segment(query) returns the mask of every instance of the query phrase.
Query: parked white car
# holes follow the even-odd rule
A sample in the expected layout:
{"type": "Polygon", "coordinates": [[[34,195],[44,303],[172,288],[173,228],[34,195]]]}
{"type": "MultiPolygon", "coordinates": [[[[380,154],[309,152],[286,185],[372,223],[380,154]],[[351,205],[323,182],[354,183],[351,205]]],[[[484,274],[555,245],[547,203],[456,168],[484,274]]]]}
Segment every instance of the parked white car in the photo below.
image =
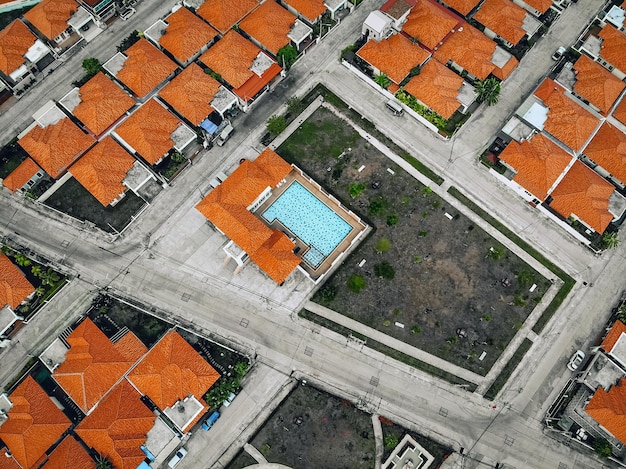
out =
{"type": "Polygon", "coordinates": [[[173,468],[183,459],[188,452],[184,447],[181,447],[176,453],[170,460],[168,463],[168,467],[173,468]]]}
{"type": "Polygon", "coordinates": [[[574,353],[574,354],[571,358],[567,366],[569,370],[574,371],[576,371],[580,366],[584,360],[585,358],[585,354],[583,351],[579,350],[574,353]]]}

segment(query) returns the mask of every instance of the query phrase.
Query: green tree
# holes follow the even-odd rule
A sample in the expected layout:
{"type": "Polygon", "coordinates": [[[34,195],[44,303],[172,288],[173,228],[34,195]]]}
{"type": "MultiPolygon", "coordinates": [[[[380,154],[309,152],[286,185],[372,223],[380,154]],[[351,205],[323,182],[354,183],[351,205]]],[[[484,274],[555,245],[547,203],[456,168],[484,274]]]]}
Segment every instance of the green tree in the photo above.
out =
{"type": "Polygon", "coordinates": [[[83,60],[82,66],[87,76],[91,77],[95,75],[102,70],[102,66],[100,62],[97,58],[90,57],[83,60]]]}
{"type": "Polygon", "coordinates": [[[386,224],[389,226],[393,226],[397,224],[399,219],[398,215],[394,213],[391,214],[387,216],[386,224]]]}
{"type": "Polygon", "coordinates": [[[15,260],[18,265],[22,267],[26,267],[30,265],[31,265],[31,260],[27,257],[21,253],[17,253],[15,256],[15,260]]]}
{"type": "Polygon", "coordinates": [[[337,287],[333,285],[326,285],[319,290],[320,303],[324,304],[328,304],[332,302],[336,296],[337,292],[337,287]]]}
{"type": "Polygon", "coordinates": [[[277,56],[277,63],[287,71],[288,71],[298,58],[298,52],[290,43],[279,50],[277,56]]]}
{"type": "Polygon", "coordinates": [[[382,262],[374,266],[374,272],[377,277],[389,280],[393,279],[395,276],[395,271],[393,267],[387,262],[382,262]]]}
{"type": "Polygon", "coordinates": [[[348,190],[349,194],[352,199],[356,199],[365,189],[366,188],[365,184],[361,183],[351,183],[348,190]]]}
{"type": "Polygon", "coordinates": [[[269,133],[273,136],[275,136],[281,133],[286,129],[287,125],[286,121],[284,116],[276,115],[272,115],[267,121],[266,126],[269,133]]]}
{"type": "Polygon", "coordinates": [[[170,156],[171,160],[175,163],[182,163],[184,159],[184,155],[181,153],[177,151],[175,151],[170,154],[170,156]]]}
{"type": "Polygon", "coordinates": [[[611,445],[606,439],[602,438],[595,438],[593,444],[594,451],[600,456],[606,458],[611,455],[612,451],[611,445]]]}
{"type": "Polygon", "coordinates": [[[619,244],[618,233],[616,232],[607,232],[603,235],[602,242],[602,247],[605,249],[609,249],[616,248],[619,244]]]}
{"type": "Polygon", "coordinates": [[[370,202],[369,209],[370,214],[374,215],[379,214],[385,209],[387,208],[388,204],[388,203],[384,198],[380,197],[378,197],[370,202]]]}
{"type": "Polygon", "coordinates": [[[109,456],[105,456],[98,454],[96,458],[95,469],[114,469],[113,463],[112,463],[108,457],[109,456]]]}
{"type": "Polygon", "coordinates": [[[391,450],[394,448],[398,445],[399,441],[397,436],[392,434],[388,434],[384,439],[384,445],[386,449],[391,450]]]}
{"type": "Polygon", "coordinates": [[[295,115],[299,114],[303,111],[304,107],[304,105],[301,99],[297,96],[293,96],[287,99],[287,110],[290,114],[295,115]]]}
{"type": "Polygon", "coordinates": [[[375,75],[374,78],[375,83],[379,85],[381,88],[386,89],[390,85],[391,81],[387,75],[383,72],[375,75]]]}
{"type": "Polygon", "coordinates": [[[43,285],[53,285],[60,280],[60,278],[59,274],[55,272],[52,268],[49,268],[41,273],[40,277],[43,285]]]}
{"type": "Polygon", "coordinates": [[[34,276],[38,277],[41,275],[42,271],[42,267],[39,265],[33,265],[31,268],[31,272],[34,276]]]}
{"type": "Polygon", "coordinates": [[[375,248],[376,252],[380,254],[387,252],[391,247],[392,243],[388,238],[382,237],[377,241],[375,248]]]}
{"type": "Polygon", "coordinates": [[[35,288],[35,293],[37,297],[42,297],[45,293],[45,288],[42,287],[42,286],[35,288]]]}
{"type": "Polygon", "coordinates": [[[350,290],[355,293],[359,293],[366,286],[366,282],[365,278],[359,275],[353,274],[348,279],[347,283],[350,290]]]}
{"type": "Polygon", "coordinates": [[[478,95],[478,102],[486,102],[488,106],[495,105],[498,101],[501,88],[500,82],[495,78],[491,77],[477,83],[476,88],[478,95]]]}

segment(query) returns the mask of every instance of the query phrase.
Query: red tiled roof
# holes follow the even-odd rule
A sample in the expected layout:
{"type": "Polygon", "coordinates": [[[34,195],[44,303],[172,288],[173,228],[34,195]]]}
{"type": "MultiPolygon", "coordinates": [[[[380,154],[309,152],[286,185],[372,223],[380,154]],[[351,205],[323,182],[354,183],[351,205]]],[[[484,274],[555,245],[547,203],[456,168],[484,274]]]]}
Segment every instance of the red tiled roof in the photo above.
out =
{"type": "Polygon", "coordinates": [[[255,59],[261,51],[257,46],[236,32],[231,30],[224,37],[211,47],[198,59],[213,71],[217,73],[229,84],[234,88],[238,88],[242,86],[251,78],[257,75],[250,70],[255,59]]]}
{"type": "Polygon", "coordinates": [[[626,72],[626,54],[623,53],[626,49],[626,35],[615,28],[614,26],[607,24],[600,32],[598,36],[602,39],[602,43],[601,47],[600,56],[612,65],[623,72],[626,72]]]}
{"type": "Polygon", "coordinates": [[[440,5],[430,0],[419,0],[408,16],[406,22],[401,29],[409,35],[431,50],[437,49],[438,45],[459,25],[464,21],[440,5]]]}
{"type": "Polygon", "coordinates": [[[451,60],[476,77],[480,80],[484,80],[494,70],[495,65],[490,61],[496,48],[496,43],[488,38],[481,32],[467,23],[465,23],[441,45],[434,55],[436,59],[445,64],[451,60]]]}
{"type": "Polygon", "coordinates": [[[520,40],[526,36],[526,32],[523,28],[524,19],[529,13],[509,0],[485,0],[479,9],[473,17],[477,21],[510,43],[517,45],[520,40]]]}
{"type": "Polygon", "coordinates": [[[542,13],[546,13],[553,3],[553,1],[551,0],[523,0],[526,4],[542,13]]]}
{"type": "Polygon", "coordinates": [[[574,84],[574,92],[582,97],[601,110],[604,115],[607,115],[613,105],[626,86],[623,82],[610,72],[599,64],[584,54],[579,58],[574,65],[574,69],[576,74],[576,80],[574,84]]]}
{"type": "Polygon", "coordinates": [[[179,60],[184,63],[190,59],[203,47],[213,40],[219,33],[199,18],[186,8],[182,7],[164,19],[168,25],[164,33],[158,41],[161,46],[179,60]]]}
{"type": "Polygon", "coordinates": [[[170,150],[174,147],[174,143],[171,138],[172,134],[180,124],[179,120],[153,98],[147,102],[118,127],[115,132],[127,143],[131,146],[145,159],[151,164],[155,164],[170,150]]]}
{"type": "Polygon", "coordinates": [[[96,466],[95,462],[82,445],[72,436],[68,435],[64,439],[55,449],[50,455],[47,461],[42,467],[42,469],[94,469],[96,466]]]}
{"type": "Polygon", "coordinates": [[[245,16],[258,6],[258,0],[238,0],[234,2],[230,0],[206,0],[197,10],[197,14],[207,21],[223,34],[224,34],[236,24],[242,20],[245,16]]]}
{"type": "Polygon", "coordinates": [[[610,353],[615,345],[622,335],[622,334],[626,334],[626,325],[621,320],[617,320],[612,327],[604,339],[600,346],[605,352],[610,353]]]}
{"type": "Polygon", "coordinates": [[[453,9],[465,16],[465,15],[469,14],[472,9],[478,4],[480,0],[445,0],[444,3],[453,9]]]}
{"type": "Polygon", "coordinates": [[[59,35],[66,30],[69,26],[67,22],[78,9],[78,4],[73,0],[43,0],[24,14],[24,18],[34,26],[46,37],[51,40],[55,39],[59,35]]]}
{"type": "Polygon", "coordinates": [[[214,109],[210,105],[221,84],[209,75],[205,73],[201,67],[194,63],[189,65],[186,69],[165,86],[158,94],[162,98],[180,114],[195,125],[199,125],[214,109]]]}
{"type": "Polygon", "coordinates": [[[254,162],[246,160],[221,184],[207,195],[207,196],[195,207],[221,231],[249,255],[252,261],[277,283],[281,284],[301,261],[292,251],[295,246],[283,233],[269,228],[259,219],[246,209],[267,187],[274,188],[293,168],[270,149],[265,149],[254,162]]]}
{"type": "Polygon", "coordinates": [[[621,442],[626,444],[626,378],[622,378],[618,384],[610,388],[608,392],[601,387],[598,388],[584,410],[595,420],[621,442]]]}
{"type": "Polygon", "coordinates": [[[623,98],[614,110],[612,114],[613,117],[623,124],[626,125],[626,98],[623,98]]]}
{"type": "Polygon", "coordinates": [[[266,1],[240,22],[240,28],[272,54],[277,55],[279,50],[290,43],[290,39],[287,36],[296,20],[294,15],[274,1],[266,1]]]}
{"type": "Polygon", "coordinates": [[[65,359],[55,371],[52,376],[61,386],[72,399],[87,414],[102,398],[124,375],[130,368],[147,350],[131,331],[123,337],[129,336],[125,342],[113,344],[110,340],[88,317],[66,338],[70,348],[66,354],[65,359]],[[128,340],[138,345],[130,347],[126,345],[128,340]]]}
{"type": "Polygon", "coordinates": [[[146,457],[145,453],[140,448],[146,441],[148,433],[154,425],[156,416],[141,400],[141,396],[128,381],[122,380],[76,428],[75,433],[89,446],[102,455],[107,455],[116,469],[136,469],[146,457]]]}
{"type": "Polygon", "coordinates": [[[84,153],[95,141],[92,137],[85,133],[69,119],[65,117],[56,123],[42,128],[38,125],[34,126],[25,136],[18,141],[20,145],[39,165],[48,174],[55,179],[62,175],[69,165],[84,153]]]}
{"type": "Polygon", "coordinates": [[[74,109],[72,113],[96,135],[100,135],[111,126],[127,111],[135,104],[135,100],[129,96],[126,92],[111,80],[104,73],[100,72],[79,88],[80,103],[74,109]]]}
{"type": "Polygon", "coordinates": [[[9,454],[5,448],[0,449],[0,469],[22,469],[14,458],[9,454]]]}
{"type": "Polygon", "coordinates": [[[239,88],[233,89],[233,92],[243,100],[247,102],[253,98],[283,70],[278,64],[274,63],[260,76],[255,74],[241,86],[239,88]]]}
{"type": "Polygon", "coordinates": [[[19,268],[13,264],[9,258],[4,254],[0,252],[0,309],[8,304],[12,309],[16,309],[28,296],[34,292],[35,288],[26,278],[19,268]]]}
{"type": "Polygon", "coordinates": [[[8,76],[25,63],[24,56],[35,42],[37,38],[33,35],[25,24],[21,20],[17,19],[0,31],[0,70],[8,76]]]}
{"type": "Polygon", "coordinates": [[[435,60],[431,60],[423,66],[419,75],[413,77],[405,87],[405,90],[445,119],[449,119],[459,108],[461,104],[457,99],[461,87],[463,83],[463,79],[439,62],[435,60]]]}
{"type": "Polygon", "coordinates": [[[40,169],[38,165],[28,156],[24,161],[7,176],[3,181],[3,185],[14,192],[22,188],[40,169]]]}
{"type": "Polygon", "coordinates": [[[398,84],[409,75],[411,69],[424,63],[431,56],[428,52],[412,42],[404,36],[400,34],[396,34],[386,39],[384,39],[379,42],[370,39],[356,54],[377,69],[384,73],[394,82],[398,84]]]}
{"type": "Polygon", "coordinates": [[[492,71],[493,75],[503,81],[506,80],[519,64],[519,61],[513,56],[511,56],[506,64],[501,68],[496,66],[492,71]]]}
{"type": "Polygon", "coordinates": [[[115,76],[130,89],[140,98],[144,97],[151,91],[170,76],[177,69],[177,65],[162,52],[152,45],[146,39],[142,38],[125,51],[127,58],[122,67],[115,76]]]}
{"type": "Polygon", "coordinates": [[[608,210],[610,196],[616,188],[579,161],[576,161],[558,185],[551,194],[553,200],[549,206],[566,218],[575,215],[598,233],[602,234],[613,219],[613,215],[608,210]]]}
{"type": "Polygon", "coordinates": [[[573,157],[543,134],[537,134],[532,139],[521,142],[511,141],[498,158],[516,170],[513,180],[543,202],[547,196],[550,189],[572,160],[573,157]]]}
{"type": "Polygon", "coordinates": [[[595,130],[599,123],[599,119],[581,106],[573,99],[565,95],[565,89],[552,80],[547,78],[534,93],[549,109],[547,120],[544,125],[544,129],[574,151],[579,151],[595,130]]]}
{"type": "Polygon", "coordinates": [[[122,193],[126,191],[127,187],[121,183],[136,160],[114,140],[111,136],[107,136],[70,167],[69,171],[79,183],[93,195],[103,206],[107,206],[122,193]]]}
{"type": "Polygon", "coordinates": [[[626,182],[626,135],[618,129],[606,121],[598,131],[586,148],[583,153],[621,181],[626,182]]]}
{"type": "Polygon", "coordinates": [[[324,4],[323,0],[285,0],[285,3],[290,6],[301,15],[311,22],[315,22],[327,9],[326,5],[324,4]]]}
{"type": "Polygon", "coordinates": [[[8,413],[8,419],[0,427],[0,438],[4,442],[15,459],[25,469],[30,469],[41,463],[46,451],[53,445],[70,426],[70,421],[54,403],[41,387],[32,377],[28,376],[9,396],[13,406],[8,413]]]}
{"type": "Polygon", "coordinates": [[[175,331],[171,331],[162,338],[137,365],[129,374],[128,378],[142,394],[147,395],[161,410],[170,407],[191,394],[207,408],[203,397],[208,390],[220,377],[219,373],[182,337],[175,331]]]}

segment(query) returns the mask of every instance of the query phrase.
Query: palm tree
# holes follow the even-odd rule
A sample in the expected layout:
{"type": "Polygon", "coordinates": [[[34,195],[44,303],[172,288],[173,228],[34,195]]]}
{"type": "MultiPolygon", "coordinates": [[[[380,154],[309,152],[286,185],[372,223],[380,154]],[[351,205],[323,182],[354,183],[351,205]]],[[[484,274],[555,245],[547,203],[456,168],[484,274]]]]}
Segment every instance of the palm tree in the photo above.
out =
{"type": "Polygon", "coordinates": [[[96,460],[95,469],[114,469],[113,463],[109,460],[108,456],[103,456],[99,454],[96,458],[96,460]]]}
{"type": "Polygon", "coordinates": [[[381,88],[385,89],[389,86],[390,82],[390,80],[388,76],[383,72],[381,72],[381,73],[374,76],[374,80],[381,88]]]}
{"type": "Polygon", "coordinates": [[[42,271],[42,267],[39,265],[33,265],[31,269],[32,274],[37,277],[38,277],[41,275],[42,271]]]}
{"type": "Polygon", "coordinates": [[[602,239],[604,248],[607,249],[615,248],[617,247],[619,243],[618,234],[617,232],[609,232],[605,233],[602,239]]]}
{"type": "Polygon", "coordinates": [[[477,98],[479,102],[486,102],[488,106],[495,105],[498,101],[501,87],[500,86],[500,82],[496,78],[492,77],[476,83],[476,90],[478,94],[478,98],[477,98]]]}
{"type": "Polygon", "coordinates": [[[60,280],[60,276],[53,269],[49,268],[47,271],[43,271],[40,276],[43,285],[52,285],[58,281],[60,280]]]}
{"type": "Polygon", "coordinates": [[[31,263],[30,259],[26,257],[26,256],[18,252],[15,256],[15,260],[18,265],[24,267],[28,267],[31,263]]]}

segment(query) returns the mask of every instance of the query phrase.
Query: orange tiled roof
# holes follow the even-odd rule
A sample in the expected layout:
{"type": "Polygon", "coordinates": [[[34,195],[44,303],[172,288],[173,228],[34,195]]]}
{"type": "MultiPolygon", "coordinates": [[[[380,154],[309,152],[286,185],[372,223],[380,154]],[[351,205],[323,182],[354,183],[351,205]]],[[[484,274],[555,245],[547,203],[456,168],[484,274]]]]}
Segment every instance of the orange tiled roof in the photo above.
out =
{"type": "Polygon", "coordinates": [[[618,384],[610,388],[608,392],[601,387],[598,388],[584,410],[595,420],[615,437],[626,445],[626,378],[622,378],[618,384]]]}
{"type": "Polygon", "coordinates": [[[543,14],[546,13],[553,3],[553,1],[551,0],[524,0],[525,3],[531,7],[537,10],[543,14]]]}
{"type": "Polygon", "coordinates": [[[444,64],[451,60],[476,77],[480,80],[484,80],[495,69],[495,65],[490,61],[496,48],[496,43],[488,38],[481,32],[467,23],[465,23],[441,45],[434,55],[435,58],[444,64]]]}
{"type": "Polygon", "coordinates": [[[254,60],[261,51],[257,46],[234,31],[229,31],[224,37],[211,47],[201,56],[199,60],[213,71],[221,75],[224,80],[234,88],[239,88],[255,74],[250,69],[254,60]]]}
{"type": "Polygon", "coordinates": [[[544,125],[544,129],[574,151],[579,151],[595,130],[599,123],[598,119],[568,96],[565,95],[565,89],[552,80],[547,78],[534,93],[549,109],[547,120],[544,125]]]}
{"type": "Polygon", "coordinates": [[[621,320],[617,320],[614,324],[604,339],[600,346],[605,352],[610,353],[615,345],[622,335],[622,334],[626,334],[626,325],[621,320]]]}
{"type": "Polygon", "coordinates": [[[290,40],[287,36],[296,20],[294,15],[274,1],[266,1],[240,22],[240,28],[259,43],[272,54],[276,55],[281,48],[289,44],[290,40]]]}
{"type": "Polygon", "coordinates": [[[613,219],[613,215],[608,210],[610,196],[616,188],[579,161],[576,161],[558,185],[551,194],[553,200],[549,206],[566,218],[575,215],[598,233],[602,234],[613,219]]]}
{"type": "Polygon", "coordinates": [[[128,188],[121,183],[136,160],[111,137],[107,136],[70,167],[69,171],[79,183],[93,195],[103,206],[107,206],[123,192],[128,188]]]}
{"type": "Polygon", "coordinates": [[[35,42],[37,38],[33,35],[25,24],[21,20],[17,19],[0,31],[0,70],[8,76],[25,63],[24,56],[35,42]]]}
{"type": "Polygon", "coordinates": [[[44,0],[24,14],[24,18],[34,26],[46,37],[51,40],[55,39],[59,35],[66,30],[69,26],[67,22],[78,9],[78,4],[73,0],[44,0]]]}
{"type": "Polygon", "coordinates": [[[79,89],[79,95],[81,101],[72,113],[96,135],[101,135],[105,130],[111,126],[127,111],[135,104],[135,100],[132,98],[123,90],[103,73],[99,72],[79,89]]]}
{"type": "Polygon", "coordinates": [[[623,82],[610,72],[599,64],[584,54],[579,58],[574,65],[574,69],[576,73],[576,80],[574,84],[574,92],[581,96],[592,104],[601,110],[604,115],[608,114],[612,106],[626,86],[623,82]]]}
{"type": "Polygon", "coordinates": [[[413,77],[405,87],[405,90],[445,119],[449,119],[461,105],[457,98],[461,87],[463,83],[463,79],[439,62],[435,60],[430,60],[427,64],[423,66],[419,75],[413,77]]]}
{"type": "Polygon", "coordinates": [[[492,71],[493,75],[503,81],[506,80],[519,64],[519,61],[513,56],[511,56],[508,62],[501,68],[496,66],[492,71]]]}
{"type": "Polygon", "coordinates": [[[196,207],[210,221],[221,231],[249,255],[252,261],[277,283],[281,284],[301,261],[292,251],[295,246],[283,233],[269,228],[246,208],[268,187],[274,188],[293,168],[271,149],[265,149],[254,162],[246,160],[221,184],[207,195],[196,207]]]}
{"type": "Polygon", "coordinates": [[[209,75],[205,73],[201,67],[194,63],[189,66],[162,89],[159,93],[160,97],[162,98],[180,114],[196,126],[200,124],[214,109],[210,105],[221,84],[209,75]]]}
{"type": "Polygon", "coordinates": [[[0,449],[0,469],[22,469],[14,458],[9,454],[5,448],[0,449]]]}
{"type": "Polygon", "coordinates": [[[626,72],[626,54],[624,54],[624,50],[626,50],[626,35],[615,28],[614,26],[607,24],[600,32],[598,36],[602,39],[602,43],[601,47],[600,56],[612,65],[623,72],[626,72]]]}
{"type": "Polygon", "coordinates": [[[513,179],[517,183],[539,199],[545,200],[550,189],[561,175],[572,159],[570,155],[547,137],[542,134],[537,134],[532,139],[521,142],[511,141],[501,154],[499,158],[517,171],[513,179]]]}
{"type": "Polygon", "coordinates": [[[127,333],[122,340],[113,344],[109,338],[87,317],[66,339],[70,347],[63,362],[54,372],[52,376],[61,386],[72,399],[87,414],[102,398],[124,375],[141,356],[146,353],[147,349],[131,331],[127,333]]]}
{"type": "Polygon", "coordinates": [[[411,69],[425,62],[430,55],[428,52],[412,42],[404,36],[400,34],[396,34],[386,39],[384,39],[379,42],[370,39],[357,53],[357,55],[379,70],[384,73],[394,82],[398,84],[409,75],[411,69]]]}
{"type": "Polygon", "coordinates": [[[53,445],[70,426],[70,421],[54,403],[41,387],[32,377],[28,376],[9,396],[13,406],[8,413],[8,419],[0,427],[0,438],[4,442],[15,459],[24,469],[34,468],[41,463],[46,451],[53,445]]]}
{"type": "Polygon", "coordinates": [[[239,0],[235,2],[228,0],[206,0],[197,10],[197,14],[207,21],[223,34],[224,34],[254,9],[259,5],[258,0],[239,0]]]}
{"type": "Polygon", "coordinates": [[[445,0],[444,3],[453,9],[465,16],[465,15],[469,14],[472,9],[478,4],[480,0],[445,0]]]}
{"type": "Polygon", "coordinates": [[[53,451],[46,462],[41,469],[92,469],[96,466],[94,460],[80,443],[72,436],[68,435],[64,439],[53,451]]]}
{"type": "Polygon", "coordinates": [[[131,146],[145,159],[151,164],[155,164],[160,159],[171,149],[174,147],[174,143],[170,137],[179,124],[179,120],[153,98],[147,102],[118,127],[115,132],[127,143],[131,146]]]}
{"type": "Polygon", "coordinates": [[[203,398],[208,389],[219,379],[220,375],[188,342],[175,331],[171,331],[162,338],[137,365],[129,374],[128,378],[142,394],[146,395],[162,410],[168,407],[172,407],[177,402],[192,394],[207,408],[203,398]]]}
{"type": "Polygon", "coordinates": [[[494,32],[505,40],[515,45],[526,35],[526,31],[522,27],[525,18],[528,13],[523,9],[509,0],[485,0],[473,17],[477,21],[494,32]]]}
{"type": "Polygon", "coordinates": [[[31,283],[26,278],[19,268],[13,264],[9,258],[4,254],[0,252],[0,309],[8,304],[12,309],[16,309],[35,289],[31,283]]]}
{"type": "Polygon", "coordinates": [[[429,49],[434,50],[463,20],[431,0],[420,0],[408,15],[406,23],[403,25],[402,30],[409,35],[414,38],[429,49]]]}
{"type": "Polygon", "coordinates": [[[72,163],[92,145],[95,140],[84,132],[66,116],[56,123],[43,128],[38,125],[34,126],[25,136],[18,141],[20,145],[39,165],[43,170],[56,180],[67,168],[72,163]]]}
{"type": "Polygon", "coordinates": [[[232,90],[239,97],[246,102],[250,101],[283,70],[278,64],[274,62],[259,76],[255,74],[241,86],[232,90]]]}
{"type": "Polygon", "coordinates": [[[623,124],[626,125],[626,98],[623,98],[614,110],[612,114],[613,117],[623,124]]]}
{"type": "Polygon", "coordinates": [[[152,412],[141,400],[141,396],[128,381],[122,380],[76,428],[75,433],[90,447],[94,449],[100,454],[108,456],[116,469],[136,469],[146,457],[140,447],[146,442],[147,434],[154,425],[156,417],[152,412]]]}
{"type": "Polygon", "coordinates": [[[3,180],[3,185],[14,192],[22,188],[40,169],[38,165],[29,157],[28,157],[3,180]]]}
{"type": "Polygon", "coordinates": [[[182,62],[186,62],[190,59],[203,47],[213,40],[219,33],[199,18],[186,8],[182,7],[164,19],[168,24],[163,35],[158,41],[161,46],[182,62]]]}
{"type": "Polygon", "coordinates": [[[626,135],[618,129],[606,121],[601,127],[585,149],[583,153],[621,181],[626,182],[626,135]]]}
{"type": "Polygon", "coordinates": [[[327,9],[326,5],[324,4],[323,0],[285,0],[285,3],[290,6],[301,15],[311,22],[315,22],[327,9]]]}
{"type": "Polygon", "coordinates": [[[143,38],[126,50],[125,55],[128,57],[123,66],[115,76],[139,97],[143,98],[177,69],[177,65],[153,45],[143,38]]]}

